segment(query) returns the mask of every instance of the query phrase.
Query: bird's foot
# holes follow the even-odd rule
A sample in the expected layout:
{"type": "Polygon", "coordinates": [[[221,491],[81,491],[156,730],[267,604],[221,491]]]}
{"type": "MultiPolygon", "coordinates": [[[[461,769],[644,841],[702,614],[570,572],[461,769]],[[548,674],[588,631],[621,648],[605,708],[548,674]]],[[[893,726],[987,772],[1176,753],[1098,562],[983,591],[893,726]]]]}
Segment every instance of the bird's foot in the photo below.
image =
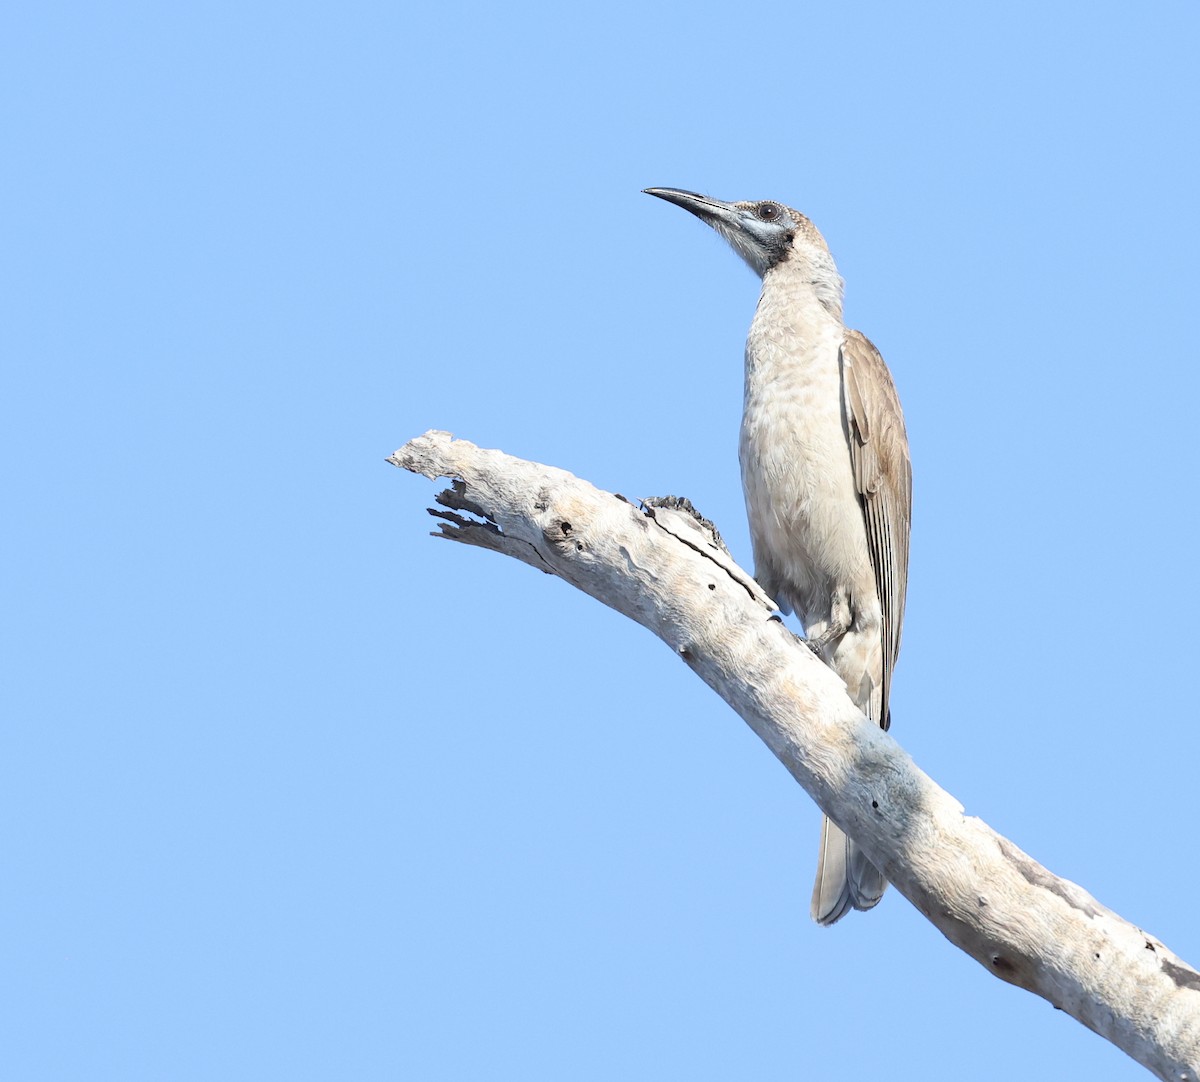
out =
{"type": "Polygon", "coordinates": [[[822,656],[824,651],[842,634],[842,629],[834,627],[829,627],[819,634],[805,640],[807,646],[818,656],[822,656]]]}

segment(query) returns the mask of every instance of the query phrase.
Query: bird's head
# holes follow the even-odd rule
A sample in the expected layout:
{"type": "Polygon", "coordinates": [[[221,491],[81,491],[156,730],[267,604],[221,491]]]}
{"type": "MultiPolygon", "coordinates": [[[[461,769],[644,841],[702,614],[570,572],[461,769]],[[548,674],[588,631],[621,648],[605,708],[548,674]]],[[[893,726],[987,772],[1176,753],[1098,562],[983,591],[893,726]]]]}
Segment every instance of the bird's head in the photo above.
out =
{"type": "Polygon", "coordinates": [[[644,192],[684,208],[716,230],[760,277],[781,264],[792,263],[834,288],[840,301],[841,282],[824,238],[808,218],[796,210],[774,201],[726,202],[688,191],[670,188],[647,188],[644,192]]]}

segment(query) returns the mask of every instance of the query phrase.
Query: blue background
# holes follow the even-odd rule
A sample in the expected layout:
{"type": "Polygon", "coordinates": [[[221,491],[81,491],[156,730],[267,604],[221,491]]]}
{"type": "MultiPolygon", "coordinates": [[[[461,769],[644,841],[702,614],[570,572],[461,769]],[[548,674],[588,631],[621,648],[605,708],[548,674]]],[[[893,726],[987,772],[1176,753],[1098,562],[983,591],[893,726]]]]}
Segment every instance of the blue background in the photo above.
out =
{"type": "Polygon", "coordinates": [[[10,7],[0,28],[5,153],[0,334],[6,512],[0,907],[0,1060],[9,1079],[339,1079],[1144,1078],[1135,1064],[1044,1002],[992,979],[891,892],[877,910],[824,931],[807,919],[819,816],[807,797],[737,717],[640,628],[527,566],[427,538],[432,485],[384,465],[387,453],[430,426],[561,467],[629,496],[688,494],[749,563],[736,456],[743,341],[758,283],[712,232],[638,190],[657,184],[797,205],[824,231],[847,282],[847,320],[873,337],[892,367],[905,405],[917,480],[908,614],[892,731],[937,780],[1002,833],[1194,962],[1200,961],[1196,846],[1197,468],[1197,9],[1191,4],[832,5],[45,4],[10,7]]]}

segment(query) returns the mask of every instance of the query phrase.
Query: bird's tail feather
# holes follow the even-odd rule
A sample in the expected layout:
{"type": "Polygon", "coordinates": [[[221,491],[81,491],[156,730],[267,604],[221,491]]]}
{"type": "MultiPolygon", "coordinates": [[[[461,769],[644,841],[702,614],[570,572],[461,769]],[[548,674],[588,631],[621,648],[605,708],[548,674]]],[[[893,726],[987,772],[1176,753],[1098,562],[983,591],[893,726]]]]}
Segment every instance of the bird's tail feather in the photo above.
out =
{"type": "Polygon", "coordinates": [[[882,874],[868,860],[856,843],[849,838],[827,817],[823,818],[818,864],[811,905],[811,916],[818,924],[831,925],[847,913],[851,908],[865,910],[874,907],[880,901],[887,884],[882,874]]]}

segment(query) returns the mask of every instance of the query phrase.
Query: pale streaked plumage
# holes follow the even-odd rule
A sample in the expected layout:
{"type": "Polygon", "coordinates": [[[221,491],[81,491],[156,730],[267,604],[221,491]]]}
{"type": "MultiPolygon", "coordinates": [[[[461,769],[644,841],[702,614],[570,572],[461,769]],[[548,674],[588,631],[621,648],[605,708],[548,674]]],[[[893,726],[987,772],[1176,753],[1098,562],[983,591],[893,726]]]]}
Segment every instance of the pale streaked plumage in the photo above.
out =
{"type": "MultiPolygon", "coordinates": [[[[891,679],[899,649],[906,587],[911,501],[911,473],[902,413],[889,371],[872,343],[842,322],[842,282],[824,239],[805,215],[773,202],[727,203],[675,189],[646,189],[650,193],[685,208],[715,228],[763,279],[763,290],[747,339],[745,401],[739,454],[758,579],[784,609],[795,608],[814,650],[841,676],[859,709],[887,728],[891,679]]],[[[813,918],[831,924],[851,908],[868,909],[878,902],[887,883],[834,824],[825,819],[812,907],[813,918]]]]}

